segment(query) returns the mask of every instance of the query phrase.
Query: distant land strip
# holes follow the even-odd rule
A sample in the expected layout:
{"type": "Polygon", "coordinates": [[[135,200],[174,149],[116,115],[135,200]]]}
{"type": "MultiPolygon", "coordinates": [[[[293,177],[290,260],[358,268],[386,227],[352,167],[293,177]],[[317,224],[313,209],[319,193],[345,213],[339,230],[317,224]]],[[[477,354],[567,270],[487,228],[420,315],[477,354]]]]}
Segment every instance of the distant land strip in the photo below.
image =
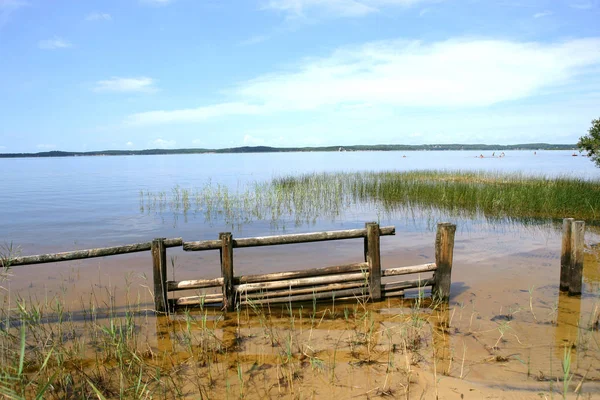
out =
{"type": "Polygon", "coordinates": [[[151,155],[191,154],[255,153],[305,152],[371,151],[431,151],[466,150],[489,151],[524,150],[576,150],[578,146],[571,144],[528,143],[528,144],[501,145],[493,144],[489,145],[483,144],[445,144],[411,145],[362,145],[340,146],[308,147],[285,147],[251,146],[217,149],[192,148],[176,149],[119,150],[109,150],[82,152],[52,151],[33,153],[0,153],[0,158],[50,157],[97,156],[151,155]]]}

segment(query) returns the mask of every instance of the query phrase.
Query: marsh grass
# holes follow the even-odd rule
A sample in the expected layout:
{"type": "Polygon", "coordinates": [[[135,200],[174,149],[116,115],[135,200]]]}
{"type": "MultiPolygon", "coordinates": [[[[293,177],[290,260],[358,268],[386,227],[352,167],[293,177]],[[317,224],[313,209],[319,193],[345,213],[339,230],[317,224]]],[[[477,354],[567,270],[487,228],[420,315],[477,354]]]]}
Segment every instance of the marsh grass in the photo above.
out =
{"type": "Polygon", "coordinates": [[[224,221],[226,225],[239,226],[256,221],[268,221],[277,228],[289,225],[313,224],[318,220],[341,220],[349,213],[365,212],[376,213],[379,217],[436,218],[449,217],[466,219],[483,218],[492,221],[517,221],[524,224],[561,220],[566,216],[585,220],[590,225],[600,221],[600,182],[570,177],[546,177],[484,172],[431,170],[401,172],[395,171],[343,173],[316,173],[275,178],[269,182],[255,182],[233,189],[209,182],[200,189],[172,188],[170,197],[166,192],[140,192],[140,211],[163,213],[168,210],[173,213],[175,220],[182,214],[186,220],[191,215],[202,215],[207,222],[224,221]]]}

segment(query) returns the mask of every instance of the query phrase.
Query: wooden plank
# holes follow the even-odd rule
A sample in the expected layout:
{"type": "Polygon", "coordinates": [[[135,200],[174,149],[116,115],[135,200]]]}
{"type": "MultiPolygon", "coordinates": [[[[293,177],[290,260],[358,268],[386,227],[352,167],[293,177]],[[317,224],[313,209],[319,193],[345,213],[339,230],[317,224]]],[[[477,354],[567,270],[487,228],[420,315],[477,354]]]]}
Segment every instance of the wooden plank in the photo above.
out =
{"type": "Polygon", "coordinates": [[[367,263],[356,263],[344,265],[327,267],[323,268],[317,268],[277,273],[271,273],[267,274],[242,276],[234,278],[235,284],[237,284],[276,281],[286,279],[292,279],[316,276],[320,276],[345,273],[351,272],[366,271],[368,267],[367,263]]]}
{"type": "MultiPolygon", "coordinates": [[[[67,261],[90,258],[102,257],[123,254],[146,251],[151,251],[152,242],[146,242],[134,244],[92,249],[81,250],[48,254],[24,256],[12,258],[10,262],[11,267],[15,266],[67,261]]],[[[165,247],[173,247],[182,245],[183,241],[182,238],[164,239],[165,247]]]]}
{"type": "Polygon", "coordinates": [[[188,290],[221,286],[224,284],[224,280],[221,276],[220,278],[210,279],[193,280],[175,281],[167,281],[167,290],[170,291],[188,290]]]}
{"type": "Polygon", "coordinates": [[[151,245],[151,249],[153,264],[154,299],[155,307],[155,311],[158,313],[164,313],[168,311],[167,284],[166,286],[167,275],[166,248],[164,244],[165,238],[158,238],[153,240],[151,245]]]}
{"type": "Polygon", "coordinates": [[[262,282],[242,284],[234,286],[235,290],[238,292],[247,292],[263,290],[282,289],[300,286],[307,286],[323,284],[337,283],[359,281],[367,281],[369,273],[350,273],[348,274],[333,275],[327,276],[293,279],[269,282],[262,282]]]}
{"type": "Polygon", "coordinates": [[[393,268],[389,268],[382,270],[382,276],[386,277],[387,276],[391,276],[404,275],[418,273],[433,271],[437,270],[437,265],[434,263],[423,264],[419,265],[403,267],[393,268]]]}
{"type": "Polygon", "coordinates": [[[382,293],[383,297],[403,297],[405,294],[404,290],[399,290],[397,291],[383,291],[382,293]]]}
{"type": "Polygon", "coordinates": [[[246,293],[242,294],[242,300],[249,300],[281,297],[315,293],[328,292],[339,290],[363,287],[366,289],[365,283],[361,281],[357,282],[345,283],[335,283],[327,285],[309,287],[300,289],[267,291],[262,291],[246,293]]]}
{"type": "MultiPolygon", "coordinates": [[[[302,243],[336,240],[350,239],[366,237],[367,234],[366,229],[354,229],[350,230],[331,231],[308,233],[270,236],[234,239],[233,244],[233,248],[253,247],[302,243]]],[[[209,241],[187,242],[182,243],[184,251],[200,251],[220,248],[220,241],[208,240],[209,241]]],[[[380,228],[380,236],[395,235],[395,227],[391,226],[380,228]]]]}
{"type": "Polygon", "coordinates": [[[436,237],[435,252],[437,269],[434,275],[434,285],[432,291],[432,297],[445,301],[449,300],[451,285],[451,275],[453,259],[454,237],[455,237],[456,225],[448,223],[439,223],[438,225],[436,237]]]}
{"type": "Polygon", "coordinates": [[[585,223],[584,221],[572,221],[571,251],[570,260],[571,261],[570,276],[569,290],[568,292],[569,296],[574,296],[581,295],[582,291],[583,268],[584,252],[584,245],[585,223]]]}
{"type": "Polygon", "coordinates": [[[219,294],[215,296],[208,295],[200,296],[192,296],[182,297],[175,299],[169,299],[170,304],[177,306],[194,306],[194,305],[198,306],[202,304],[221,304],[223,300],[222,294],[219,294]]]}
{"type": "Polygon", "coordinates": [[[235,306],[235,293],[233,285],[234,272],[233,271],[233,257],[232,234],[229,232],[224,232],[219,234],[221,241],[221,267],[223,283],[222,287],[223,295],[224,309],[229,312],[234,310],[235,306]]]}
{"type": "Polygon", "coordinates": [[[381,273],[380,250],[380,231],[378,223],[366,223],[367,239],[367,259],[369,274],[369,292],[370,296],[373,301],[379,301],[381,298],[381,273]]]}
{"type": "Polygon", "coordinates": [[[559,287],[560,291],[568,291],[570,283],[571,255],[571,240],[572,232],[571,230],[572,226],[573,218],[565,218],[563,220],[562,241],[561,252],[560,283],[559,287]]]}
{"type": "Polygon", "coordinates": [[[241,305],[254,305],[269,304],[293,302],[311,301],[325,299],[337,299],[358,296],[362,297],[364,294],[363,289],[358,288],[356,289],[349,289],[330,292],[326,292],[303,295],[292,296],[269,299],[255,300],[246,301],[246,300],[241,301],[241,305]]]}
{"type": "Polygon", "coordinates": [[[425,287],[433,285],[435,279],[431,278],[426,279],[422,279],[401,281],[387,283],[383,285],[383,291],[385,292],[408,289],[413,288],[425,287]]]}

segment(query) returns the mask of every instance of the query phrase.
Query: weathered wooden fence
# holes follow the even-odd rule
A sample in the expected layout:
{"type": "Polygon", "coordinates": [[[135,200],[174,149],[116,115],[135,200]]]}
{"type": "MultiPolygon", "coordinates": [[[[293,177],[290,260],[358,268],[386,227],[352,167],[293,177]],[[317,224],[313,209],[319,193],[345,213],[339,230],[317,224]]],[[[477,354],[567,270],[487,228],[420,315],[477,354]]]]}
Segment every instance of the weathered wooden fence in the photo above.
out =
{"type": "Polygon", "coordinates": [[[583,269],[584,245],[585,221],[576,221],[572,218],[565,218],[563,221],[563,228],[561,258],[560,281],[560,291],[567,291],[570,296],[582,294],[583,269]]]}
{"type": "Polygon", "coordinates": [[[450,291],[455,225],[444,223],[438,225],[435,248],[436,262],[420,265],[382,269],[380,258],[380,236],[395,235],[395,227],[380,227],[375,223],[367,223],[364,229],[359,229],[236,239],[228,232],[219,234],[219,239],[194,242],[183,242],[183,249],[187,251],[220,250],[221,278],[175,281],[167,280],[166,250],[165,239],[156,239],[153,243],[155,309],[160,313],[181,307],[217,304],[230,312],[238,305],[263,304],[331,299],[366,298],[377,301],[385,297],[402,296],[406,289],[432,286],[432,294],[441,299],[448,299],[450,291]],[[350,239],[364,238],[364,261],[352,264],[257,275],[234,276],[233,248],[239,248],[350,239]],[[433,272],[433,278],[398,281],[382,284],[382,277],[433,272]],[[169,292],[184,290],[204,290],[219,289],[220,293],[203,294],[169,299],[169,292]]]}

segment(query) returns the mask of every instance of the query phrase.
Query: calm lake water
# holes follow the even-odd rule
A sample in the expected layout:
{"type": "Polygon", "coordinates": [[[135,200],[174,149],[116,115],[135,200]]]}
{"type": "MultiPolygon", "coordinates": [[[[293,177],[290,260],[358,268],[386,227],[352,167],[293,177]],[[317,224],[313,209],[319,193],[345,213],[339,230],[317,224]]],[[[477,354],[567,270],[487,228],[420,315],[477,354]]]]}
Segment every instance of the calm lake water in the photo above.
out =
{"type": "MultiPolygon", "coordinates": [[[[60,251],[97,246],[104,246],[144,241],[157,237],[182,237],[186,240],[213,238],[217,232],[231,229],[223,224],[210,226],[200,217],[175,222],[168,216],[140,212],[140,191],[169,192],[177,185],[183,188],[197,189],[208,183],[225,185],[234,190],[250,182],[268,180],[275,176],[313,172],[336,171],[446,169],[498,171],[550,176],[563,175],[590,178],[600,178],[600,170],[586,157],[573,157],[571,151],[521,151],[510,151],[502,158],[492,158],[492,152],[468,151],[412,152],[340,152],[316,153],[226,154],[45,158],[0,159],[0,169],[4,171],[0,199],[0,242],[20,245],[24,254],[30,254],[37,249],[60,251]],[[486,158],[477,158],[482,153],[486,158]]],[[[353,219],[338,222],[319,221],[319,228],[361,226],[370,215],[355,215],[353,219]]],[[[268,223],[256,222],[248,226],[238,228],[244,235],[267,234],[276,229],[268,223]]],[[[314,230],[314,227],[291,227],[297,231],[314,230]]]]}

